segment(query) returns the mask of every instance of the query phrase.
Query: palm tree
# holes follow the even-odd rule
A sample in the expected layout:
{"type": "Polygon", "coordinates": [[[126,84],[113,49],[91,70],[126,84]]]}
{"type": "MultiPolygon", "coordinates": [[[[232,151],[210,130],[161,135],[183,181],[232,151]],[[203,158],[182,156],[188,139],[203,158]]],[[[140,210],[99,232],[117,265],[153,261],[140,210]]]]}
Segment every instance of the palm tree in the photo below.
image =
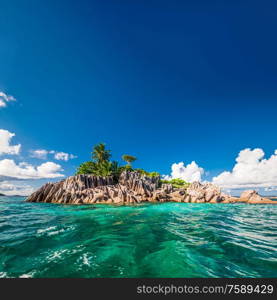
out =
{"type": "Polygon", "coordinates": [[[128,166],[132,167],[131,166],[131,163],[136,160],[137,160],[137,158],[133,156],[125,154],[126,155],[122,155],[122,159],[126,162],[127,162],[128,166]]]}
{"type": "Polygon", "coordinates": [[[92,155],[92,159],[96,161],[96,163],[100,163],[100,164],[106,161],[109,161],[109,159],[111,156],[110,152],[112,151],[106,149],[104,143],[100,143],[96,145],[95,145],[93,149],[92,155]]]}

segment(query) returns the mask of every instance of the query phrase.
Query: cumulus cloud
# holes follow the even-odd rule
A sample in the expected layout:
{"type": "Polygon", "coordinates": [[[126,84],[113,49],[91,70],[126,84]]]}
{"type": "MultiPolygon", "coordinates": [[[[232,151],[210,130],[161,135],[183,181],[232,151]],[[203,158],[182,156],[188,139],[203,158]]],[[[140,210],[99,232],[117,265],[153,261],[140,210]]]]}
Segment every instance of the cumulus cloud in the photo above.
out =
{"type": "Polygon", "coordinates": [[[171,169],[172,171],[170,176],[164,176],[164,179],[174,179],[178,178],[186,181],[187,182],[201,181],[201,177],[204,173],[204,169],[198,166],[196,162],[192,161],[191,163],[186,166],[185,166],[184,162],[181,162],[172,164],[171,169]]]}
{"type": "Polygon", "coordinates": [[[36,167],[27,163],[23,162],[18,164],[16,164],[14,160],[8,159],[3,159],[5,160],[0,160],[0,176],[13,178],[18,179],[31,179],[52,178],[63,177],[64,175],[58,172],[63,171],[60,165],[57,164],[52,162],[47,162],[40,165],[36,167]]]}
{"type": "Polygon", "coordinates": [[[5,93],[0,91],[0,108],[6,107],[8,102],[15,101],[16,101],[16,100],[13,96],[5,94],[5,93]]]}
{"type": "Polygon", "coordinates": [[[20,144],[16,145],[10,145],[12,137],[16,135],[15,134],[8,131],[9,130],[0,129],[0,155],[5,154],[10,154],[15,155],[19,154],[21,147],[21,145],[20,144]]]}
{"type": "Polygon", "coordinates": [[[70,159],[73,159],[77,157],[76,155],[75,157],[75,155],[63,152],[59,152],[53,151],[54,155],[54,157],[56,160],[60,160],[67,161],[70,159]]]}
{"type": "Polygon", "coordinates": [[[4,182],[0,182],[0,193],[2,193],[9,196],[17,195],[22,196],[27,196],[34,192],[35,190],[32,186],[25,184],[15,184],[8,181],[2,181],[4,182]]]}
{"type": "Polygon", "coordinates": [[[31,157],[41,159],[46,159],[47,157],[48,151],[43,149],[40,149],[36,150],[32,150],[30,151],[31,155],[31,157]]]}
{"type": "Polygon", "coordinates": [[[225,188],[239,189],[240,188],[271,188],[277,186],[277,149],[268,159],[264,158],[265,154],[263,150],[258,148],[252,150],[248,148],[241,151],[236,159],[236,163],[232,171],[225,171],[217,176],[213,178],[213,183],[225,188]]]}
{"type": "Polygon", "coordinates": [[[78,158],[75,155],[64,152],[60,152],[52,150],[50,151],[42,149],[37,149],[39,150],[31,150],[30,152],[32,157],[40,159],[47,159],[48,154],[50,154],[54,155],[54,159],[59,160],[67,161],[71,159],[78,158]]]}

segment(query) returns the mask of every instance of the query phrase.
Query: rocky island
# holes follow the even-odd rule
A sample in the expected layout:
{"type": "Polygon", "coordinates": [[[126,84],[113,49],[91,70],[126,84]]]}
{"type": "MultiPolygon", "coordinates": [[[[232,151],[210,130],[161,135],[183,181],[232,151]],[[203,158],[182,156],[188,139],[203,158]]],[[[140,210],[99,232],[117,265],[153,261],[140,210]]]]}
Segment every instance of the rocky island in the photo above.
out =
{"type": "Polygon", "coordinates": [[[221,192],[220,188],[210,183],[203,183],[197,182],[189,183],[179,179],[163,180],[158,172],[148,172],[142,169],[133,169],[131,163],[136,160],[136,157],[129,155],[123,155],[122,158],[128,164],[124,166],[119,166],[118,162],[109,160],[111,155],[109,150],[105,149],[105,144],[100,143],[94,147],[92,154],[92,160],[81,164],[78,169],[75,175],[55,183],[47,183],[27,198],[28,202],[39,202],[69,204],[94,204],[99,203],[122,204],[132,204],[146,202],[171,202],[198,203],[235,203],[240,202],[254,204],[277,204],[277,202],[260,196],[255,190],[244,191],[239,199],[221,192]]]}
{"type": "Polygon", "coordinates": [[[242,193],[240,198],[232,197],[221,192],[220,188],[210,183],[193,182],[186,188],[174,188],[172,184],[161,184],[159,176],[149,177],[138,172],[125,171],[121,173],[118,182],[111,176],[104,177],[84,174],[68,177],[67,179],[54,183],[47,183],[27,198],[27,201],[32,202],[61,203],[59,204],[94,204],[98,203],[123,204],[133,204],[145,202],[169,202],[167,201],[190,203],[235,203],[239,202],[253,204],[277,204],[277,202],[260,196],[256,191],[252,190],[246,191],[242,193]]]}

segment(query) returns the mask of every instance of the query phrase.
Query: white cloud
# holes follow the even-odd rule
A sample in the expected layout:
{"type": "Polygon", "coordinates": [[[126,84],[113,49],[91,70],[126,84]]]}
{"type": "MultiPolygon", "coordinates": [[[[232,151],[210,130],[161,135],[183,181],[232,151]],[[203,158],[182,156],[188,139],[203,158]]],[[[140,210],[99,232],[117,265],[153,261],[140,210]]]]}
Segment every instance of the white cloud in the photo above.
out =
{"type": "Polygon", "coordinates": [[[24,184],[15,184],[8,181],[2,181],[4,182],[0,182],[0,193],[2,193],[9,196],[17,195],[22,196],[27,196],[34,192],[35,190],[32,186],[24,184]]]}
{"type": "Polygon", "coordinates": [[[20,144],[16,145],[10,145],[11,140],[14,135],[15,137],[15,134],[3,129],[0,129],[0,155],[3,154],[12,154],[14,155],[19,154],[21,146],[20,144]]]}
{"type": "Polygon", "coordinates": [[[167,179],[172,179],[179,178],[186,181],[187,182],[201,181],[201,177],[204,173],[204,169],[198,166],[196,162],[194,161],[193,161],[185,167],[184,162],[174,163],[171,167],[172,171],[170,176],[168,176],[168,175],[163,178],[167,179]]]}
{"type": "Polygon", "coordinates": [[[29,151],[31,152],[31,157],[37,158],[40,159],[46,159],[47,157],[48,151],[43,149],[39,149],[37,150],[33,150],[29,151]]]}
{"type": "Polygon", "coordinates": [[[2,108],[7,106],[7,103],[12,101],[16,101],[16,100],[13,96],[5,94],[4,92],[0,92],[0,109],[2,106],[2,108]]]}
{"type": "Polygon", "coordinates": [[[55,150],[48,151],[43,149],[40,149],[36,150],[31,150],[31,157],[37,158],[40,159],[47,159],[48,154],[52,154],[54,155],[54,159],[59,160],[67,161],[71,159],[78,158],[75,155],[63,152],[53,151],[55,150]]]}
{"type": "Polygon", "coordinates": [[[217,176],[213,178],[213,183],[225,188],[230,188],[234,189],[243,188],[268,188],[272,187],[277,186],[277,150],[267,159],[264,158],[265,154],[263,150],[258,148],[252,150],[248,148],[241,151],[236,159],[236,163],[232,171],[225,171],[217,176]]]}
{"type": "Polygon", "coordinates": [[[23,162],[18,164],[18,165],[13,161],[15,160],[7,159],[3,159],[5,160],[0,160],[0,176],[9,177],[19,179],[31,179],[52,178],[63,177],[64,175],[58,172],[62,171],[62,170],[61,166],[55,163],[51,162],[47,162],[40,165],[36,167],[27,163],[23,162]]]}
{"type": "Polygon", "coordinates": [[[63,152],[54,152],[54,158],[57,160],[61,160],[68,161],[69,159],[73,159],[77,157],[78,156],[72,155],[74,154],[70,154],[63,152]]]}

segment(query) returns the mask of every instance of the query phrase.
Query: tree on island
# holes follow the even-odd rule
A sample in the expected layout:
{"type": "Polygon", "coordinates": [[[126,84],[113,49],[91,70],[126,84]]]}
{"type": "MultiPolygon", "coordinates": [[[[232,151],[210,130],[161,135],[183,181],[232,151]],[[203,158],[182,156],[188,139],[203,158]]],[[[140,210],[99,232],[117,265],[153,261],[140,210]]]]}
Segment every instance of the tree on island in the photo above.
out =
{"type": "Polygon", "coordinates": [[[161,175],[157,172],[148,172],[143,169],[133,169],[131,163],[138,159],[135,156],[127,155],[128,154],[122,155],[122,159],[127,162],[127,165],[121,166],[115,161],[110,161],[111,154],[111,150],[107,149],[105,143],[99,143],[93,147],[92,156],[92,160],[83,163],[79,166],[77,170],[76,175],[81,174],[90,174],[98,176],[113,176],[118,179],[120,175],[124,170],[131,171],[135,171],[143,175],[150,177],[156,177],[161,175]]]}
{"type": "Polygon", "coordinates": [[[126,162],[127,162],[128,165],[131,169],[132,165],[131,165],[136,159],[137,161],[137,158],[133,156],[125,154],[123,156],[122,154],[122,159],[126,162]]]}
{"type": "Polygon", "coordinates": [[[95,145],[92,152],[92,160],[94,160],[98,163],[108,162],[111,156],[111,150],[106,149],[106,145],[104,143],[100,143],[96,145],[95,145]]]}
{"type": "Polygon", "coordinates": [[[104,143],[100,143],[96,145],[95,145],[92,152],[92,161],[85,162],[81,164],[77,170],[76,174],[91,174],[99,176],[108,176],[117,175],[119,172],[119,167],[117,162],[115,161],[111,161],[109,160],[111,156],[111,151],[107,149],[104,143]]]}
{"type": "Polygon", "coordinates": [[[94,162],[92,161],[88,161],[83,163],[78,167],[76,174],[76,175],[81,174],[94,174],[94,162]]]}

